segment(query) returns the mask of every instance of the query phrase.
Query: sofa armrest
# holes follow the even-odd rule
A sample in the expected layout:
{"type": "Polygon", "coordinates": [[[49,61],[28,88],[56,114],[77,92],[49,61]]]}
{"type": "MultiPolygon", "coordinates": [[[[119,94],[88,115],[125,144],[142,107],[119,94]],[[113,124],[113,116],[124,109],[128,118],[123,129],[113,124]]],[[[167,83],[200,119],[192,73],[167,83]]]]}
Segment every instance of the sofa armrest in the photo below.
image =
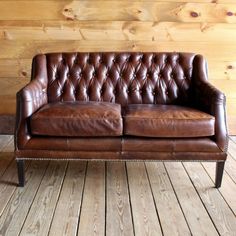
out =
{"type": "Polygon", "coordinates": [[[31,137],[29,126],[28,124],[30,116],[41,107],[48,102],[47,95],[47,82],[46,61],[46,57],[43,55],[39,55],[34,58],[33,63],[32,78],[30,82],[16,94],[16,114],[15,137],[15,150],[23,148],[26,143],[31,137]]]}
{"type": "Polygon", "coordinates": [[[208,82],[207,69],[207,65],[203,57],[199,55],[197,55],[194,60],[193,71],[193,91],[194,97],[193,97],[195,105],[197,108],[210,114],[215,117],[215,134],[213,138],[219,147],[223,152],[227,152],[228,144],[228,136],[226,116],[226,97],[223,93],[208,82]]]}

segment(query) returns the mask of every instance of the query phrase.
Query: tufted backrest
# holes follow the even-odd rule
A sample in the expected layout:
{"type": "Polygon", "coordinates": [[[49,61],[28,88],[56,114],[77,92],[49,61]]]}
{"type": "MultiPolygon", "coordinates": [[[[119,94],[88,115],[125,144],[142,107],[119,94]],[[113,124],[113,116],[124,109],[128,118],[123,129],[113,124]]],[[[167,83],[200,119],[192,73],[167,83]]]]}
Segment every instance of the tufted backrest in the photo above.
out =
{"type": "Polygon", "coordinates": [[[144,103],[149,104],[186,104],[190,101],[191,84],[194,54],[186,53],[139,53],[135,52],[129,53],[123,52],[119,53],[54,53],[46,54],[48,79],[48,102],[65,101],[98,101],[115,102],[124,105],[133,103],[136,104],[144,103]]]}

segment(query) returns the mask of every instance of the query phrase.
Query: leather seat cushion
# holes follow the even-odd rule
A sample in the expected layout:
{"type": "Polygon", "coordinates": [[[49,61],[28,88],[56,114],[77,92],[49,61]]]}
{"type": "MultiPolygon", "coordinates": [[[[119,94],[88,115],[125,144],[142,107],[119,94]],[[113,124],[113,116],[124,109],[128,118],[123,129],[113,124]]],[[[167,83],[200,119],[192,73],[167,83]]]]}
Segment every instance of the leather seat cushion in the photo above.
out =
{"type": "Polygon", "coordinates": [[[154,137],[170,137],[174,138],[183,137],[203,137],[210,136],[214,135],[214,131],[215,121],[214,117],[208,114],[198,110],[192,108],[179,106],[169,105],[136,104],[131,104],[126,107],[124,113],[124,134],[127,135],[137,136],[154,137]]]}
{"type": "Polygon", "coordinates": [[[76,137],[93,136],[121,136],[123,132],[123,127],[121,113],[121,108],[119,104],[104,102],[78,102],[75,101],[71,102],[64,102],[50,103],[44,106],[32,116],[30,121],[31,131],[33,135],[61,136],[72,136],[76,137]]]}

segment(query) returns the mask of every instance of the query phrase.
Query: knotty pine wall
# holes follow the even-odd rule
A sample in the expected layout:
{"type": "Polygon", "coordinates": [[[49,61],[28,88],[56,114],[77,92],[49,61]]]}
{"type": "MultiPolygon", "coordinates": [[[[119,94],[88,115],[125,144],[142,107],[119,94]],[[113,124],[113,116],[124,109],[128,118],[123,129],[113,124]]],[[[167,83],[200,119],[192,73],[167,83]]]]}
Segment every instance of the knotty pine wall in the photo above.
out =
{"type": "Polygon", "coordinates": [[[137,1],[126,0],[108,1],[84,0],[80,1],[58,0],[30,0],[26,1],[14,0],[0,1],[0,116],[0,132],[12,131],[13,124],[13,117],[15,113],[15,93],[30,80],[31,60],[35,54],[40,53],[59,51],[182,51],[199,53],[205,55],[209,64],[209,77],[211,82],[227,94],[227,101],[228,119],[231,134],[236,134],[236,0],[166,0],[147,1],[143,0],[137,1]]]}

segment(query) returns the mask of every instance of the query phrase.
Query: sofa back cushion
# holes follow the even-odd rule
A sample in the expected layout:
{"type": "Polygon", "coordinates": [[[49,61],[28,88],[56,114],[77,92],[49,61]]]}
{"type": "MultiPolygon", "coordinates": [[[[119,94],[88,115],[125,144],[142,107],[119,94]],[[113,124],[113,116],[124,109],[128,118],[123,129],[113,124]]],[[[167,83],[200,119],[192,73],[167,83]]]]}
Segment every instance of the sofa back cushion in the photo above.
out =
{"type": "Polygon", "coordinates": [[[47,61],[48,85],[48,102],[65,101],[102,101],[118,103],[124,106],[127,104],[188,104],[190,99],[191,89],[191,82],[193,67],[194,54],[186,53],[140,53],[136,52],[128,53],[124,52],[108,53],[51,53],[46,55],[47,61]]]}

